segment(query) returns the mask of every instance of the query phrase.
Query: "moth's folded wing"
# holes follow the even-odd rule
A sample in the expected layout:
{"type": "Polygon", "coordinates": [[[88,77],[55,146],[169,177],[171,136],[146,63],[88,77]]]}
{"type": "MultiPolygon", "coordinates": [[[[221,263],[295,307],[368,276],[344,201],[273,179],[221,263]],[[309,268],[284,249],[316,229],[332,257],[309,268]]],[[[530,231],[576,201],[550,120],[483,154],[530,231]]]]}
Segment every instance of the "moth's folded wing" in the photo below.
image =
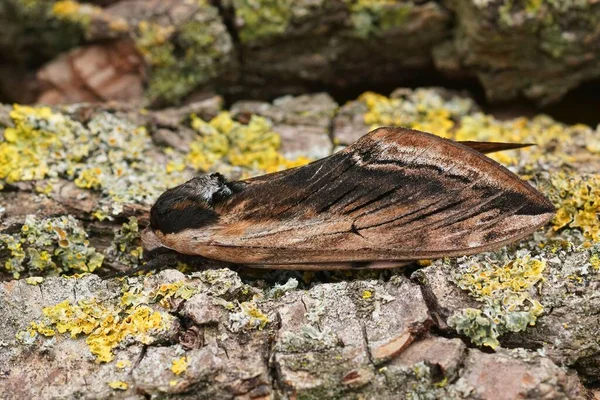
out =
{"type": "Polygon", "coordinates": [[[216,208],[221,219],[204,238],[196,243],[194,251],[207,257],[233,262],[267,264],[388,260],[408,260],[470,254],[495,248],[530,234],[552,217],[554,208],[537,190],[494,161],[467,147],[423,132],[396,128],[379,128],[342,151],[304,167],[273,175],[270,179],[250,180],[244,189],[216,208]]]}

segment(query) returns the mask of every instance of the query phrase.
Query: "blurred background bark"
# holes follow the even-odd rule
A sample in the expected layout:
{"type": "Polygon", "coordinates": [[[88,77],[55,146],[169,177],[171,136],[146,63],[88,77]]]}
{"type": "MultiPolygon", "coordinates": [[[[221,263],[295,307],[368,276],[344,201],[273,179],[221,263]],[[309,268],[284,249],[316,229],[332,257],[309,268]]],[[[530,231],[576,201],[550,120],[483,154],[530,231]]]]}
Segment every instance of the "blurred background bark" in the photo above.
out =
{"type": "Polygon", "coordinates": [[[374,1],[352,0],[313,1],[232,0],[228,1],[152,0],[88,1],[5,0],[0,6],[0,21],[2,25],[0,87],[4,101],[58,103],[82,101],[124,100],[153,106],[178,104],[200,98],[207,92],[215,92],[233,99],[269,99],[286,94],[297,94],[324,90],[348,99],[367,89],[386,92],[392,87],[440,84],[477,87],[491,103],[526,98],[542,106],[558,101],[570,91],[600,77],[600,3],[594,0],[532,1],[486,0],[455,0],[433,1],[386,0],[374,1]]]}

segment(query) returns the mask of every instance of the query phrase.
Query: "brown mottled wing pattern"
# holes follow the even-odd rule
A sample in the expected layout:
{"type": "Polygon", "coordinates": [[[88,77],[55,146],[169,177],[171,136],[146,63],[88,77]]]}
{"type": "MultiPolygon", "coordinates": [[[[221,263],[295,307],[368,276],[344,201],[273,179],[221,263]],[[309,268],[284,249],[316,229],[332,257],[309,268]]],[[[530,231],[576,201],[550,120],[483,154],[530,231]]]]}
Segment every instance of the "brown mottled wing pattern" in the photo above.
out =
{"type": "Polygon", "coordinates": [[[185,252],[223,261],[252,264],[274,264],[344,262],[388,260],[410,260],[471,254],[495,248],[530,234],[553,216],[553,206],[534,188],[494,161],[463,145],[422,132],[398,128],[381,128],[368,134],[351,146],[331,156],[302,167],[246,181],[246,187],[215,208],[220,217],[218,223],[188,238],[185,252]]]}

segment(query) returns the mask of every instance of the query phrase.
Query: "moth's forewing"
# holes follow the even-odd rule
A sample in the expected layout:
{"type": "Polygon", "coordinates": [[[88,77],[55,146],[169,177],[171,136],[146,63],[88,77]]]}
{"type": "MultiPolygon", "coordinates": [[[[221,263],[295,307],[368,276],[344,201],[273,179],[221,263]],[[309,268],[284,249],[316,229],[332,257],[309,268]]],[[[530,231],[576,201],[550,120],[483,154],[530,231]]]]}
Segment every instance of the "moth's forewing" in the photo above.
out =
{"type": "Polygon", "coordinates": [[[256,264],[285,264],[390,260],[410,260],[471,254],[492,249],[527,236],[552,218],[554,207],[539,192],[502,166],[473,149],[423,132],[398,128],[381,128],[370,133],[342,151],[303,167],[247,181],[244,189],[213,207],[219,217],[216,223],[203,227],[160,236],[161,241],[168,247],[185,254],[198,254],[209,258],[237,263],[256,264]]]}

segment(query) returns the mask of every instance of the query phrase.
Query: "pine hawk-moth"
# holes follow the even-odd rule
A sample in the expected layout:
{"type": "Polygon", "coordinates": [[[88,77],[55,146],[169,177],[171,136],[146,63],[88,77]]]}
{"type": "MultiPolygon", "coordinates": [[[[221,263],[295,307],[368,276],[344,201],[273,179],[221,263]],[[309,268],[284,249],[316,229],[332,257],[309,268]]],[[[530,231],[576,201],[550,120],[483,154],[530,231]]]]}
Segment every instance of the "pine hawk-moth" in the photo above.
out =
{"type": "Polygon", "coordinates": [[[195,258],[221,265],[239,264],[259,268],[312,270],[397,267],[417,260],[468,255],[495,249],[528,236],[553,217],[554,207],[540,192],[483,153],[522,147],[518,144],[471,142],[456,142],[427,133],[403,128],[385,127],[374,130],[339,152],[304,166],[240,181],[228,181],[220,174],[201,175],[162,194],[151,209],[150,226],[142,234],[146,253],[161,254],[139,269],[157,269],[179,257],[195,258]]]}

